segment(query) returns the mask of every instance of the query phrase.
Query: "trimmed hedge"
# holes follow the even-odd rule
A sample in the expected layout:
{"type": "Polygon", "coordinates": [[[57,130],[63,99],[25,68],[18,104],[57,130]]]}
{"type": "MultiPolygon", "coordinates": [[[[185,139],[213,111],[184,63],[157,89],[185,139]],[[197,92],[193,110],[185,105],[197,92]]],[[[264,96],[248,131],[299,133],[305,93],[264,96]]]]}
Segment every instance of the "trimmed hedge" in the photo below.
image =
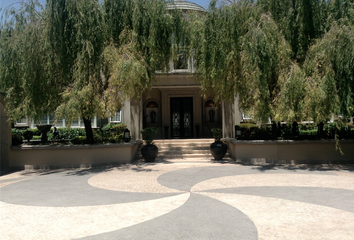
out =
{"type": "Polygon", "coordinates": [[[260,127],[254,124],[247,123],[245,124],[237,124],[241,129],[241,136],[237,139],[244,140],[280,140],[284,139],[297,140],[313,140],[322,138],[327,139],[334,139],[336,135],[341,139],[350,139],[354,138],[354,125],[349,123],[345,124],[337,122],[332,123],[328,123],[324,125],[324,133],[322,136],[318,136],[318,127],[313,124],[299,124],[297,130],[296,129],[297,134],[294,134],[293,130],[292,125],[281,125],[281,129],[272,129],[272,125],[264,125],[260,127]]]}

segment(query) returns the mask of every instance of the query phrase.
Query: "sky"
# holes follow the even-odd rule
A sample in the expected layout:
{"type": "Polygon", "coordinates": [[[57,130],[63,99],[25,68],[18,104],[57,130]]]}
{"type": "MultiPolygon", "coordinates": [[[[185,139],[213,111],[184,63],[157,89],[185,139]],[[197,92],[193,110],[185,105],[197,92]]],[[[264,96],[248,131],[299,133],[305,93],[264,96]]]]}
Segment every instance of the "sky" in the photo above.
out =
{"type": "MultiPolygon", "coordinates": [[[[10,5],[14,3],[21,2],[21,0],[0,0],[0,8],[4,9],[5,8],[10,5]]],[[[209,4],[210,0],[190,0],[188,1],[193,2],[205,8],[206,9],[207,9],[209,4]]],[[[45,0],[40,0],[40,2],[45,2],[45,0]]]]}

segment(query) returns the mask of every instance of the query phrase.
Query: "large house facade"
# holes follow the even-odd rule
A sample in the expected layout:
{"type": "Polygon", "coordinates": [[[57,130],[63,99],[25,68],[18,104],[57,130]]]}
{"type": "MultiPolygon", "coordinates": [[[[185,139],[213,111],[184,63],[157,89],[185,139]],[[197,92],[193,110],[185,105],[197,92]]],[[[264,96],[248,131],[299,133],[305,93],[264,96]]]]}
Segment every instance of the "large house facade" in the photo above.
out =
{"type": "MultiPolygon", "coordinates": [[[[140,131],[146,127],[155,127],[159,129],[156,138],[160,139],[189,138],[205,138],[212,137],[211,129],[215,127],[222,128],[223,132],[223,137],[234,137],[234,126],[244,120],[238,106],[237,99],[233,102],[224,101],[218,104],[214,103],[212,94],[205,99],[201,97],[201,87],[196,79],[193,59],[186,59],[182,51],[179,55],[179,60],[170,62],[170,70],[168,74],[158,74],[151,90],[141,94],[141,98],[134,101],[126,101],[121,112],[122,119],[128,126],[131,131],[133,137],[141,139],[140,131]]],[[[168,5],[168,9],[178,9],[184,12],[192,11],[205,12],[204,8],[194,3],[182,0],[176,0],[168,5]]]]}
{"type": "MultiPolygon", "coordinates": [[[[122,122],[126,123],[134,140],[143,138],[140,133],[143,128],[150,127],[155,127],[159,129],[155,139],[194,138],[207,138],[212,137],[211,129],[215,127],[222,128],[223,132],[223,137],[234,137],[234,126],[244,120],[238,106],[237,99],[233,102],[224,101],[218,104],[214,103],[212,94],[205,99],[201,97],[201,85],[196,81],[193,59],[186,59],[182,51],[179,55],[178,61],[170,61],[170,69],[168,74],[157,74],[156,79],[152,86],[151,90],[143,92],[138,99],[125,101],[124,106],[120,111],[114,114],[109,119],[99,119],[96,117],[92,119],[92,128],[98,128],[110,122],[118,123],[122,122]]],[[[194,3],[182,0],[176,0],[168,5],[168,9],[172,9],[176,8],[184,12],[193,11],[206,12],[204,8],[194,3]]],[[[49,114],[40,120],[40,124],[55,124],[56,127],[66,127],[65,119],[54,122],[54,116],[49,114]]],[[[23,118],[15,123],[15,127],[30,127],[35,128],[35,124],[29,118],[23,118]]],[[[71,123],[71,127],[84,127],[83,121],[80,119],[71,123]]]]}

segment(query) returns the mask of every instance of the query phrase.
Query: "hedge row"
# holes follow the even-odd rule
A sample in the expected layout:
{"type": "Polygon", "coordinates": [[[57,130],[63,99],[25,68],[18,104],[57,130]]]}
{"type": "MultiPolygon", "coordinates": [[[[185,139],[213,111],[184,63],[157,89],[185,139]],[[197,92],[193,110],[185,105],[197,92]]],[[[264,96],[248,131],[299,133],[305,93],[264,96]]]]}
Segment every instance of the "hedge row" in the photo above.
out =
{"type": "Polygon", "coordinates": [[[277,140],[286,139],[297,140],[301,140],[330,139],[334,139],[336,135],[340,139],[354,139],[354,125],[349,123],[345,124],[338,122],[330,123],[324,124],[323,132],[321,136],[318,131],[318,126],[311,124],[299,124],[295,129],[291,124],[273,125],[268,125],[258,126],[254,124],[249,123],[236,125],[241,129],[241,136],[238,136],[237,139],[244,140],[277,140]]]}
{"type": "MultiPolygon", "coordinates": [[[[114,124],[111,123],[99,129],[93,129],[94,137],[96,143],[119,143],[124,142],[124,138],[123,133],[127,126],[124,123],[114,124]]],[[[59,133],[58,137],[55,141],[67,142],[71,142],[73,144],[84,144],[86,141],[86,134],[85,129],[79,128],[57,128],[58,133],[59,133]]],[[[37,129],[19,129],[13,128],[12,133],[13,145],[20,145],[23,141],[28,139],[37,140],[41,140],[41,132],[37,129]]],[[[49,141],[53,141],[53,134],[54,128],[52,128],[47,134],[49,141]]]]}

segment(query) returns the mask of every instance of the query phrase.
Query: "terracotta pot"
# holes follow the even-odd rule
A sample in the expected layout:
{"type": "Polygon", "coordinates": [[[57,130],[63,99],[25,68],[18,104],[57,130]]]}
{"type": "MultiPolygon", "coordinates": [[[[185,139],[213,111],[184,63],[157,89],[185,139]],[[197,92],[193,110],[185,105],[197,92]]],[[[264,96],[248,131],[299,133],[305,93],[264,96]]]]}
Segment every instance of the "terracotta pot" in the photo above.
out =
{"type": "Polygon", "coordinates": [[[210,150],[215,160],[222,160],[223,158],[226,154],[228,148],[226,144],[222,142],[215,142],[210,145],[210,150]]]}
{"type": "Polygon", "coordinates": [[[155,161],[156,158],[158,154],[158,147],[156,145],[150,144],[148,145],[144,145],[141,149],[141,153],[146,163],[147,162],[151,162],[155,161]]]}

